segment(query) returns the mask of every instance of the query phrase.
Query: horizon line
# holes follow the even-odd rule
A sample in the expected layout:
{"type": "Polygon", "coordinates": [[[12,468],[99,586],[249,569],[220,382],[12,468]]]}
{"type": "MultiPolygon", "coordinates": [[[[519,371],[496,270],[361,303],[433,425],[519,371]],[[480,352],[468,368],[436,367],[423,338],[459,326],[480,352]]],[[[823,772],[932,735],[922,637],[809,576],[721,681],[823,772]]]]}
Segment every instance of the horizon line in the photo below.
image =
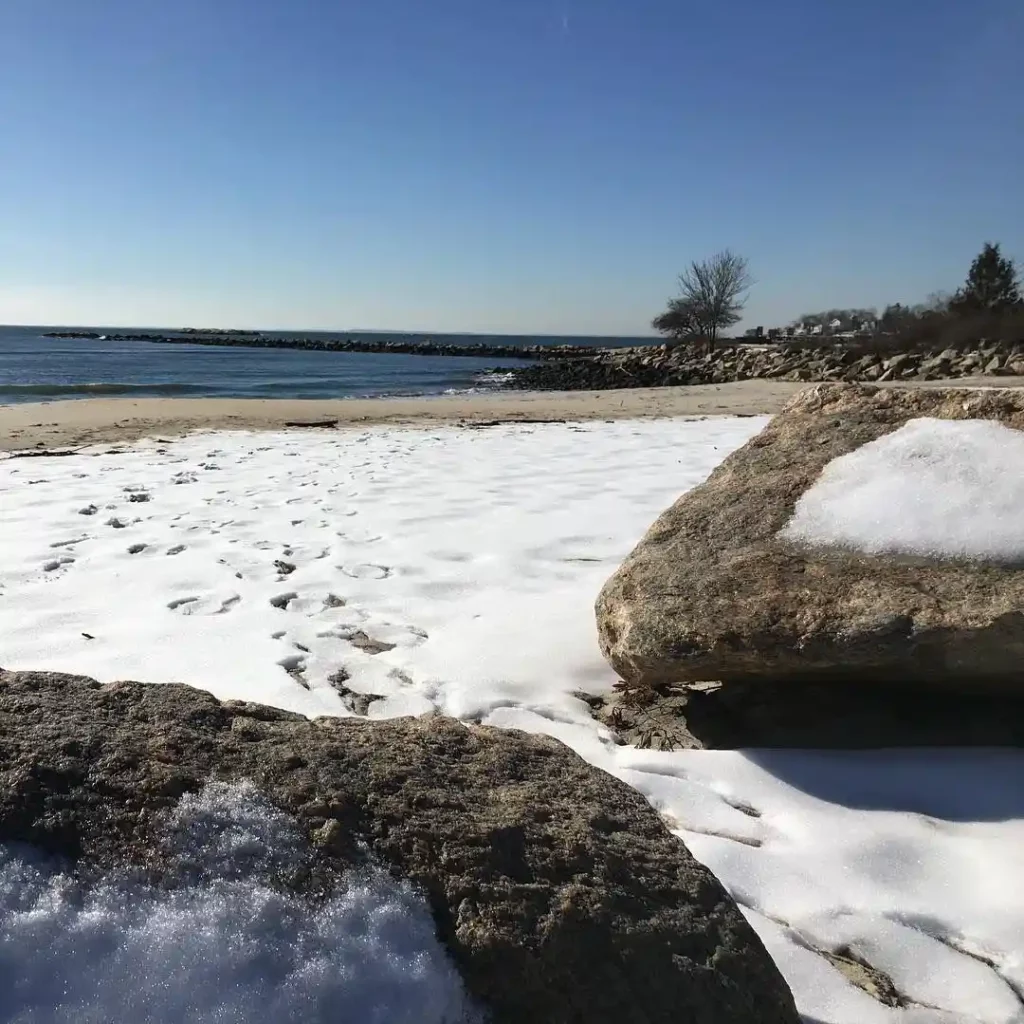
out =
{"type": "Polygon", "coordinates": [[[655,334],[633,334],[622,332],[610,334],[591,334],[580,332],[564,333],[540,331],[520,332],[472,330],[427,330],[364,328],[314,328],[270,327],[206,328],[192,326],[142,325],[91,324],[77,323],[55,324],[29,323],[1,323],[0,329],[7,328],[33,329],[40,328],[61,330],[76,329],[128,331],[152,331],[159,330],[174,333],[185,331],[235,332],[240,333],[259,332],[282,333],[367,334],[397,334],[430,336],[531,337],[586,338],[660,338],[655,334]]]}

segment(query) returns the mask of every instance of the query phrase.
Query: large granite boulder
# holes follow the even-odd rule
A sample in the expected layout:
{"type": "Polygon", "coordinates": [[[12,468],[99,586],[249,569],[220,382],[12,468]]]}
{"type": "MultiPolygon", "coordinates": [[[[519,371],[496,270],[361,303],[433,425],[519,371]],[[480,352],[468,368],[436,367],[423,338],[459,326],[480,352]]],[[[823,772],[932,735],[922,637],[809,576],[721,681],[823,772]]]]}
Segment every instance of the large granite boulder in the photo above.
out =
{"type": "Polygon", "coordinates": [[[719,883],[667,829],[643,797],[550,738],[463,724],[439,717],[378,721],[303,717],[254,704],[218,701],[205,692],[178,685],[109,684],[66,675],[0,671],[0,843],[22,842],[69,860],[82,878],[140,869],[162,884],[175,884],[175,866],[163,843],[168,818],[185,795],[199,792],[210,780],[249,781],[307,837],[316,857],[302,876],[287,879],[315,900],[369,860],[419,887],[429,903],[441,938],[471,993],[497,1022],[674,1022],[796,1024],[798,1017],[788,988],[757,937],[719,883]]]}
{"type": "MultiPolygon", "coordinates": [[[[995,421],[1011,443],[998,473],[990,464],[977,470],[993,479],[973,481],[975,487],[1006,485],[1005,473],[1024,481],[1024,462],[1017,451],[1017,432],[1024,429],[1024,390],[909,390],[824,383],[800,393],[749,443],[725,459],[704,484],[687,493],[661,516],[601,591],[596,608],[601,646],[605,657],[629,684],[658,686],[703,680],[739,683],[833,680],[950,688],[960,692],[1024,692],[1024,576],[1019,557],[975,557],[877,551],[855,544],[802,543],[788,536],[799,502],[831,462],[904,428],[918,429],[922,419],[995,421]]],[[[872,528],[893,529],[892,517],[921,512],[882,500],[866,514],[872,528]]],[[[919,504],[963,501],[940,481],[932,494],[913,498],[919,504]]],[[[965,550],[985,547],[985,536],[968,537],[965,550]]],[[[979,522],[979,535],[993,526],[979,522]]]]}

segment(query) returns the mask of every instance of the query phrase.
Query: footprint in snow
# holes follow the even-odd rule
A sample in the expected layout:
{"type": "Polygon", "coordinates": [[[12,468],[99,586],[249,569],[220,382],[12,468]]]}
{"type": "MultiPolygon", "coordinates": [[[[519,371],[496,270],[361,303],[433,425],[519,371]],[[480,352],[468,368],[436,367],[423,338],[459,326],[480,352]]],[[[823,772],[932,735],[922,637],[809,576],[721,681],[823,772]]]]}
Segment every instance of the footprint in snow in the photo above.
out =
{"type": "Polygon", "coordinates": [[[241,601],[241,597],[236,594],[232,594],[225,598],[219,598],[211,595],[203,596],[192,595],[170,601],[167,605],[168,609],[184,615],[217,615],[226,613],[241,601]]]}
{"type": "Polygon", "coordinates": [[[352,633],[348,638],[348,642],[353,646],[361,650],[370,655],[375,655],[388,652],[395,649],[397,645],[371,637],[362,630],[359,630],[352,633]]]}
{"type": "Polygon", "coordinates": [[[70,556],[63,556],[46,562],[43,567],[44,572],[53,572],[73,563],[76,560],[70,556]]]}
{"type": "Polygon", "coordinates": [[[360,579],[382,580],[388,578],[392,573],[392,569],[385,566],[369,563],[362,563],[350,566],[339,566],[340,571],[351,578],[360,579]]]}

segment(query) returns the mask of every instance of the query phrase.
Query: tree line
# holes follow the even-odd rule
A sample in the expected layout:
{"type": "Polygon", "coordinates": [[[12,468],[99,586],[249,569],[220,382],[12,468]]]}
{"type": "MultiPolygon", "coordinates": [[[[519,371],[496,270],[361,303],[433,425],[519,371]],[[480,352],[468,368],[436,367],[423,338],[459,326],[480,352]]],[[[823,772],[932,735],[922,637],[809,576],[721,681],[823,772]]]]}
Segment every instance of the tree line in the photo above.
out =
{"type": "MultiPolygon", "coordinates": [[[[983,338],[1005,340],[1012,333],[1024,342],[1024,308],[1019,271],[1013,259],[1002,254],[999,244],[986,242],[971,264],[965,282],[953,295],[934,294],[924,303],[912,306],[895,303],[886,307],[880,316],[874,308],[831,309],[800,318],[805,327],[841,322],[844,328],[864,331],[864,325],[871,325],[866,333],[891,338],[904,345],[930,341],[963,344],[983,338]]],[[[666,309],[652,320],[652,327],[676,344],[690,344],[712,350],[724,331],[739,322],[753,283],[747,259],[725,250],[704,261],[694,261],[678,278],[679,293],[668,301],[666,309]]]]}

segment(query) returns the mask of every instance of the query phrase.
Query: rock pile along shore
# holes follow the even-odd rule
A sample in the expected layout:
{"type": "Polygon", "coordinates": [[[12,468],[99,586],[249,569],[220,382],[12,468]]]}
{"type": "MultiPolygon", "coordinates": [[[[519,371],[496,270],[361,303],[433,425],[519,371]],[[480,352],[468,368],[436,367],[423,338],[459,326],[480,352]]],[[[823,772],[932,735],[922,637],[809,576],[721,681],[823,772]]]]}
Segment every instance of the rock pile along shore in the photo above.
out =
{"type": "Polygon", "coordinates": [[[662,345],[623,349],[603,349],[587,353],[590,358],[546,362],[514,369],[507,386],[518,390],[591,390],[730,383],[750,379],[771,379],[799,382],[876,382],[949,379],[983,375],[1024,375],[1024,343],[980,342],[972,348],[937,348],[910,352],[866,351],[864,347],[834,344],[817,347],[774,345],[727,345],[707,355],[685,347],[672,348],[662,345]]]}
{"type": "Polygon", "coordinates": [[[512,390],[594,390],[718,384],[754,379],[771,379],[794,382],[875,382],[954,379],[975,376],[1024,376],[1024,341],[979,341],[971,346],[921,348],[901,352],[873,342],[823,344],[819,346],[764,344],[725,344],[710,354],[685,346],[596,347],[583,345],[505,345],[488,342],[470,343],[353,338],[269,337],[258,335],[201,333],[193,329],[175,334],[143,333],[103,334],[93,331],[50,332],[44,337],[258,348],[278,348],[316,351],[508,359],[522,360],[524,365],[506,367],[507,377],[500,386],[512,390]]]}

